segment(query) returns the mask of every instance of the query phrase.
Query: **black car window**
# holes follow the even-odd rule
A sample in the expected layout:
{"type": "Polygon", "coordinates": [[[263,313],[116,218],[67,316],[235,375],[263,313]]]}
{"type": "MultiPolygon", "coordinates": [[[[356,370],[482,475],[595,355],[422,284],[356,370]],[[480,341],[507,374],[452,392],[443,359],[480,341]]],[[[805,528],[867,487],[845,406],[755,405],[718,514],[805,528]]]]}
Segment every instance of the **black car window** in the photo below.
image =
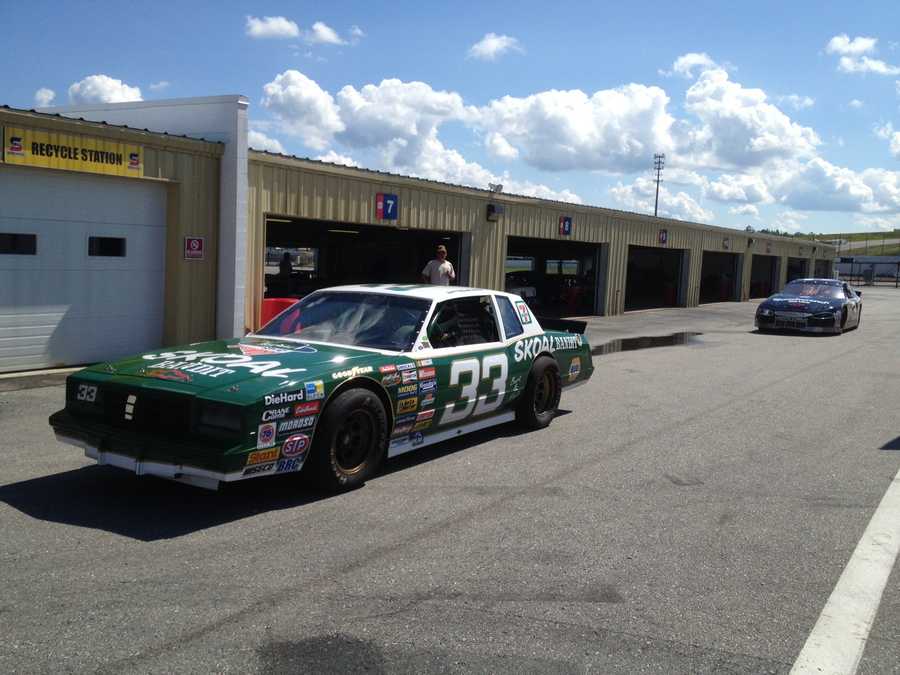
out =
{"type": "Polygon", "coordinates": [[[500,312],[501,318],[503,323],[506,339],[522,334],[524,331],[517,314],[510,301],[506,296],[496,296],[500,312]]]}
{"type": "Polygon", "coordinates": [[[500,338],[494,311],[490,296],[478,296],[451,300],[438,304],[427,330],[429,340],[434,348],[442,348],[498,342],[500,338]]]}

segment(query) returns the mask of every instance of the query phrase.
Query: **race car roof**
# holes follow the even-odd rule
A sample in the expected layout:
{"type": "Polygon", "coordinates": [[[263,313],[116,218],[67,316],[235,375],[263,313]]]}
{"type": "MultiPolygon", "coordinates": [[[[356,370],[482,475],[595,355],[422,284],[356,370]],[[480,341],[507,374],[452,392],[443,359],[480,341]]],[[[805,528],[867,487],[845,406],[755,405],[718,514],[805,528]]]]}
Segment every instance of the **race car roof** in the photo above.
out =
{"type": "Polygon", "coordinates": [[[519,296],[494,290],[460,286],[445,286],[422,284],[361,284],[359,285],[346,285],[320,289],[322,291],[361,292],[401,295],[426,299],[433,301],[439,301],[456,297],[462,297],[474,295],[491,294],[505,296],[513,300],[520,300],[519,296]]]}

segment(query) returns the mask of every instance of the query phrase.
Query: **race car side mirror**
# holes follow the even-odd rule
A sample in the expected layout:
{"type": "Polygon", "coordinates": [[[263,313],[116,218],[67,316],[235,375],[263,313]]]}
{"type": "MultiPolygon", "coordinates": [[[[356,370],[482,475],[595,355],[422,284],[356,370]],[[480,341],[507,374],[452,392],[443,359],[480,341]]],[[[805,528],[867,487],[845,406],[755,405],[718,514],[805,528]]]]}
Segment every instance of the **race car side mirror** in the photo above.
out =
{"type": "Polygon", "coordinates": [[[861,291],[856,291],[856,295],[861,298],[862,296],[862,295],[861,291]]]}

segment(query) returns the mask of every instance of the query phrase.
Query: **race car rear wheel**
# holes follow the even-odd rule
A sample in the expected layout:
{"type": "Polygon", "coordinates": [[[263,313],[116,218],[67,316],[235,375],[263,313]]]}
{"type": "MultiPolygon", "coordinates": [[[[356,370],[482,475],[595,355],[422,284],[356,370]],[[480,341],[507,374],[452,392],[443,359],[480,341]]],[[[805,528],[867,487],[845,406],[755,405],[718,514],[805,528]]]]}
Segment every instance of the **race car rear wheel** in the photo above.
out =
{"type": "Polygon", "coordinates": [[[388,419],[383,405],[376,393],[364,388],[353,388],[340,393],[325,409],[315,436],[310,469],[316,480],[326,488],[344,490],[360,486],[377,471],[384,458],[387,439],[388,419]]]}
{"type": "Polygon", "coordinates": [[[559,370],[555,360],[547,356],[541,356],[535,360],[525,389],[522,395],[516,414],[517,421],[528,428],[537,429],[546,427],[552,420],[556,413],[559,404],[562,386],[559,370]]]}

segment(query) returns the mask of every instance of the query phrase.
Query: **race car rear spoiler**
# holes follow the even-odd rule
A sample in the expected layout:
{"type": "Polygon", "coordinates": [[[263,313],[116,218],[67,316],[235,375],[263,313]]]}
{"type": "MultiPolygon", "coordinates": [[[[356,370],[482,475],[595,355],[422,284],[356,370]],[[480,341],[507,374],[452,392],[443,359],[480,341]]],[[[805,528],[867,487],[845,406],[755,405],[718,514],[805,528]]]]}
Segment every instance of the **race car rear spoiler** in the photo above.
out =
{"type": "Polygon", "coordinates": [[[537,316],[538,320],[540,324],[544,329],[555,330],[579,334],[584,334],[587,326],[587,321],[570,320],[548,317],[543,317],[537,316]]]}

